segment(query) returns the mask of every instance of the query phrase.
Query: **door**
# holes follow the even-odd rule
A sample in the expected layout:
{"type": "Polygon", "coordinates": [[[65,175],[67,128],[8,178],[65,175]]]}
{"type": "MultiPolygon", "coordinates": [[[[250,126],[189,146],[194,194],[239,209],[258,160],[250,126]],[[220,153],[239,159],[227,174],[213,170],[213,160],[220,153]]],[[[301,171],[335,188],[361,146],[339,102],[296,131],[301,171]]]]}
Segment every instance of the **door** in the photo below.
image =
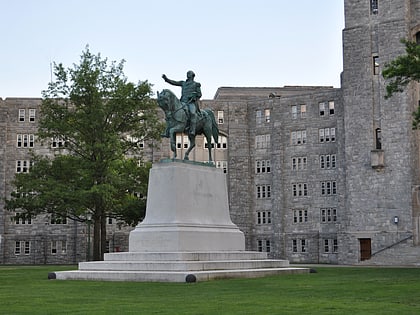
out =
{"type": "Polygon", "coordinates": [[[360,245],[360,260],[362,261],[367,260],[371,258],[371,239],[369,238],[362,238],[364,239],[359,239],[360,245]]]}

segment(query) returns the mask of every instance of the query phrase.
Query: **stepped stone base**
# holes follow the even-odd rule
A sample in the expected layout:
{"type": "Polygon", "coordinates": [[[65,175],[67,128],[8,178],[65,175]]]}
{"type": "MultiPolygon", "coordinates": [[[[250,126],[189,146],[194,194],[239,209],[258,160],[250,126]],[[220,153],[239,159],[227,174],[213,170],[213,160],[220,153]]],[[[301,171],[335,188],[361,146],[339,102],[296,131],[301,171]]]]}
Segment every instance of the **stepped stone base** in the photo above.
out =
{"type": "Polygon", "coordinates": [[[129,252],[106,254],[103,262],[79,262],[79,270],[73,271],[56,272],[49,275],[49,279],[70,280],[146,281],[173,282],[191,282],[215,279],[245,277],[249,278],[280,274],[301,273],[309,273],[309,269],[301,268],[290,268],[287,260],[269,260],[266,253],[245,251],[245,240],[243,234],[230,218],[225,173],[213,167],[180,162],[154,164],[151,170],[149,181],[146,217],[130,234],[129,243],[129,252]]]}
{"type": "Polygon", "coordinates": [[[155,253],[151,252],[115,253],[105,255],[105,260],[100,262],[79,262],[79,270],[50,273],[49,278],[61,280],[86,280],[164,282],[187,282],[206,281],[214,279],[237,278],[252,278],[284,274],[309,273],[309,268],[290,268],[288,260],[275,260],[267,259],[266,253],[241,251],[221,252],[167,252],[155,253]]]}

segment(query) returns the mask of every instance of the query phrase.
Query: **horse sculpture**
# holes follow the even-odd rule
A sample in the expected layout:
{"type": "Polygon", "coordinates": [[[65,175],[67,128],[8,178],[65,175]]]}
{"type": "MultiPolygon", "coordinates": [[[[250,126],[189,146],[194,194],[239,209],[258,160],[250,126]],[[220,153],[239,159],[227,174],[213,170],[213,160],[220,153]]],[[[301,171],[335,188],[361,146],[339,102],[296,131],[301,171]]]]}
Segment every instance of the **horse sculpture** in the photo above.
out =
{"type": "MultiPolygon", "coordinates": [[[[161,93],[157,92],[157,101],[160,108],[164,111],[166,119],[168,134],[169,134],[171,151],[173,152],[173,159],[177,158],[176,149],[176,133],[187,133],[190,144],[184,156],[184,160],[189,160],[189,153],[195,146],[195,135],[191,135],[188,131],[189,113],[188,108],[176,96],[173,92],[165,88],[161,93]]],[[[203,134],[206,138],[208,144],[209,162],[212,163],[211,146],[211,138],[213,137],[216,143],[218,143],[218,138],[219,130],[213,113],[209,108],[201,111],[197,114],[196,135],[203,134]]]]}

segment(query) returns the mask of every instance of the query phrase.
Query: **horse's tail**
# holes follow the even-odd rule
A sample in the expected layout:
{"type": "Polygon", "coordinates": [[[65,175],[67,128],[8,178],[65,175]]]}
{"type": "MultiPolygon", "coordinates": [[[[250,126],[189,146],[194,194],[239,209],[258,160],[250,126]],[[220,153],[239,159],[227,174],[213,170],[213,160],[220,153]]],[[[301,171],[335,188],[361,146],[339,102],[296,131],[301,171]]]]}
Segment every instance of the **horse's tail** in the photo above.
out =
{"type": "Polygon", "coordinates": [[[219,132],[218,125],[217,125],[215,117],[212,111],[209,109],[207,111],[211,120],[212,128],[212,135],[215,142],[216,143],[218,143],[218,138],[219,132]]]}

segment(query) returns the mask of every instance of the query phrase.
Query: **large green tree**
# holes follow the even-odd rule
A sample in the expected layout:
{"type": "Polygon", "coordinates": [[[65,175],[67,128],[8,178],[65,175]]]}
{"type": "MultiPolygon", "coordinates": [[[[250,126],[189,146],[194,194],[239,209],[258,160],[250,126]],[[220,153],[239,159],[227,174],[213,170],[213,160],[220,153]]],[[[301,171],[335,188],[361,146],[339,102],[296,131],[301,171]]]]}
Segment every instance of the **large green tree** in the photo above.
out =
{"type": "MultiPolygon", "coordinates": [[[[411,82],[420,82],[420,45],[415,42],[406,40],[402,40],[402,42],[405,46],[406,54],[399,56],[388,64],[386,64],[382,72],[383,77],[388,80],[386,87],[386,98],[390,97],[395,93],[403,92],[407,85],[411,82]]],[[[413,113],[413,127],[417,130],[420,126],[420,107],[418,107],[417,111],[413,113]]]]}
{"type": "Polygon", "coordinates": [[[14,182],[16,190],[6,202],[6,207],[10,210],[17,210],[30,217],[46,213],[83,222],[91,218],[93,225],[93,260],[102,260],[106,246],[106,217],[114,217],[129,224],[136,224],[144,215],[149,163],[139,163],[138,158],[141,154],[139,143],[150,143],[159,138],[163,126],[157,115],[157,107],[152,95],[151,85],[146,81],[135,84],[128,82],[123,72],[124,61],[118,62],[109,62],[98,54],[92,54],[88,47],[82,52],[80,64],[67,69],[61,64],[54,64],[55,81],[50,83],[47,90],[43,91],[43,98],[40,110],[40,118],[37,138],[47,146],[52,140],[65,144],[54,156],[33,153],[30,172],[16,175],[14,182]]]}

